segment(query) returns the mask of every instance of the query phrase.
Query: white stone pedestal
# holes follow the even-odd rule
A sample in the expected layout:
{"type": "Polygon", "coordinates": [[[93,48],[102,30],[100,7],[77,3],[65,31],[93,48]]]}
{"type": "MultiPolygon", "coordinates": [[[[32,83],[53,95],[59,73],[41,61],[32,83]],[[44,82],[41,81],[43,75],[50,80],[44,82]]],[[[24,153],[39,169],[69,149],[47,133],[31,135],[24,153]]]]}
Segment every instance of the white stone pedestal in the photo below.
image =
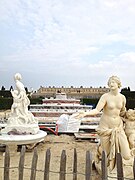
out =
{"type": "Polygon", "coordinates": [[[31,135],[12,135],[4,134],[4,133],[0,135],[0,144],[8,145],[9,149],[11,155],[13,155],[17,153],[17,145],[25,145],[37,143],[43,141],[44,141],[44,139],[47,134],[45,131],[39,130],[37,134],[31,135]]]}

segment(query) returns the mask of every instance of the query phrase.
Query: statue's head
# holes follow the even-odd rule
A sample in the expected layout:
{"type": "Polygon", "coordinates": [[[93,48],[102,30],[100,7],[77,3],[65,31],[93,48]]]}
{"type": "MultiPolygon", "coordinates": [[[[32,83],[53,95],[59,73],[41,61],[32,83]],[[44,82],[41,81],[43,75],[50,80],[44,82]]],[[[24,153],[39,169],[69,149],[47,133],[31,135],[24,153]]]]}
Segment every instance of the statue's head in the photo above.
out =
{"type": "Polygon", "coordinates": [[[21,80],[22,78],[20,73],[16,73],[14,76],[14,79],[17,80],[21,80]]]}
{"type": "Polygon", "coordinates": [[[135,121],[135,110],[134,109],[130,109],[126,112],[126,116],[129,121],[135,121]]]}
{"type": "Polygon", "coordinates": [[[120,77],[115,76],[111,76],[108,81],[108,85],[110,88],[110,85],[111,81],[115,81],[118,85],[118,88],[122,87],[121,86],[121,82],[119,78],[120,77]]]}

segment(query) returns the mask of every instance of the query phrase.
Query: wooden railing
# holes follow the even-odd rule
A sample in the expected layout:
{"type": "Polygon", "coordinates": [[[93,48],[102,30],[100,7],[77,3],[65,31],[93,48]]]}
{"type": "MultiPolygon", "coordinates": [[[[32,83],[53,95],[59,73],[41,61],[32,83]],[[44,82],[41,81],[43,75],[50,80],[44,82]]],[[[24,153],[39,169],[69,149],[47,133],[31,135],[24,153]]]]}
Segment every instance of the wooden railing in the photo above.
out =
{"type": "MultiPolygon", "coordinates": [[[[77,180],[79,175],[81,174],[82,176],[81,180],[93,180],[95,175],[96,177],[97,176],[97,172],[96,174],[93,173],[93,164],[92,155],[90,151],[86,151],[85,169],[85,173],[82,173],[78,172],[77,152],[75,148],[74,150],[73,159],[73,171],[71,172],[67,172],[66,169],[66,162],[67,158],[66,151],[64,150],[62,151],[60,159],[60,167],[59,172],[54,172],[50,170],[50,163],[51,153],[50,149],[47,149],[46,152],[45,159],[44,168],[42,171],[42,175],[41,180],[51,180],[51,176],[50,175],[51,173],[55,173],[59,175],[59,180],[69,180],[67,177],[68,174],[72,175],[72,178],[69,179],[77,180]]],[[[36,180],[36,175],[37,171],[39,171],[37,167],[38,157],[37,148],[34,148],[32,160],[30,168],[26,168],[24,164],[25,156],[25,150],[26,152],[25,146],[22,146],[21,153],[20,151],[19,163],[18,167],[15,167],[18,169],[18,177],[15,177],[17,178],[13,180],[19,179],[17,180],[25,180],[24,177],[24,171],[25,169],[29,169],[30,173],[30,177],[27,178],[31,180],[36,180]]],[[[102,175],[99,175],[99,179],[104,180],[112,179],[123,180],[127,178],[125,177],[124,176],[122,162],[122,158],[120,153],[117,154],[116,162],[117,164],[117,177],[109,177],[107,173],[107,159],[106,154],[103,150],[102,155],[101,167],[102,175]]],[[[3,174],[3,180],[10,180],[10,170],[14,168],[16,168],[10,166],[10,153],[7,145],[5,152],[4,163],[4,167],[1,167],[0,168],[3,168],[4,173],[3,174]]],[[[133,169],[133,174],[135,180],[135,162],[134,160],[133,169]]]]}

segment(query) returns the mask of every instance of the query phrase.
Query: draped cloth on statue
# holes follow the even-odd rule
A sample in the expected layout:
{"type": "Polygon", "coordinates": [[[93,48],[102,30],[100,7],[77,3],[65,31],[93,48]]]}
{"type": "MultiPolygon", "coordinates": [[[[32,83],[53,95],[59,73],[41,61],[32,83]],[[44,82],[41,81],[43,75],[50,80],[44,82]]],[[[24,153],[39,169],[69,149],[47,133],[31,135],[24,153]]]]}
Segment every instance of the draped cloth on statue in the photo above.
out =
{"type": "Polygon", "coordinates": [[[107,153],[108,160],[108,164],[110,171],[114,169],[115,168],[116,160],[116,153],[119,153],[119,151],[124,159],[128,159],[130,156],[130,150],[127,138],[124,131],[123,126],[124,125],[120,124],[119,127],[117,127],[110,129],[106,129],[102,127],[102,130],[101,128],[97,128],[97,132],[100,138],[102,151],[103,150],[108,150],[107,153]]]}

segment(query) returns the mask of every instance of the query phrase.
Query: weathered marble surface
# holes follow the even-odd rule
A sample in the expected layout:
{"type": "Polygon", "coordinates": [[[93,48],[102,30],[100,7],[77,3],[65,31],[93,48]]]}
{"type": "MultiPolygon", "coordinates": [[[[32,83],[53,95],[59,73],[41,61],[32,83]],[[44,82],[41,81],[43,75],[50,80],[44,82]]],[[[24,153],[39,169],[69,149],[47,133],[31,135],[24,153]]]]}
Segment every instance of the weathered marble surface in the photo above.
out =
{"type": "Polygon", "coordinates": [[[22,79],[21,74],[17,73],[16,73],[14,77],[16,87],[15,90],[11,90],[11,91],[13,98],[13,103],[11,107],[11,113],[9,119],[8,117],[7,125],[3,130],[2,128],[1,133],[16,134],[37,134],[39,130],[38,121],[34,118],[33,114],[29,111],[28,112],[28,107],[30,103],[30,101],[26,93],[25,88],[21,80],[22,79]]]}
{"type": "Polygon", "coordinates": [[[12,156],[17,155],[17,146],[20,145],[26,145],[28,147],[34,147],[36,143],[43,141],[44,141],[45,136],[46,138],[47,133],[44,131],[39,130],[38,133],[34,134],[18,135],[9,135],[6,133],[5,135],[4,132],[1,136],[0,134],[0,144],[7,145],[9,149],[11,157],[12,156]]]}
{"type": "Polygon", "coordinates": [[[0,137],[0,143],[3,144],[7,145],[11,143],[12,144],[21,145],[26,144],[30,144],[38,142],[45,139],[43,138],[48,134],[44,131],[39,130],[37,134],[33,135],[34,134],[22,135],[14,135],[2,134],[0,137]]]}
{"type": "Polygon", "coordinates": [[[135,148],[135,110],[131,109],[130,109],[126,112],[125,125],[125,132],[127,136],[129,143],[130,148],[133,149],[135,148]]]}
{"type": "Polygon", "coordinates": [[[116,76],[111,76],[108,81],[108,85],[110,88],[110,92],[103,94],[100,99],[95,109],[92,110],[88,112],[83,112],[79,114],[78,118],[85,117],[83,116],[90,115],[96,115],[101,111],[102,111],[102,115],[97,130],[97,132],[100,138],[100,144],[98,145],[96,158],[95,163],[96,166],[98,171],[101,172],[101,165],[100,167],[101,159],[101,154],[103,150],[105,150],[107,154],[108,166],[108,174],[111,175],[116,176],[116,153],[121,153],[123,160],[124,173],[125,177],[132,178],[133,178],[133,157],[135,153],[135,149],[134,151],[135,145],[135,110],[132,110],[126,111],[126,100],[125,96],[118,92],[121,85],[120,79],[116,76]]]}

